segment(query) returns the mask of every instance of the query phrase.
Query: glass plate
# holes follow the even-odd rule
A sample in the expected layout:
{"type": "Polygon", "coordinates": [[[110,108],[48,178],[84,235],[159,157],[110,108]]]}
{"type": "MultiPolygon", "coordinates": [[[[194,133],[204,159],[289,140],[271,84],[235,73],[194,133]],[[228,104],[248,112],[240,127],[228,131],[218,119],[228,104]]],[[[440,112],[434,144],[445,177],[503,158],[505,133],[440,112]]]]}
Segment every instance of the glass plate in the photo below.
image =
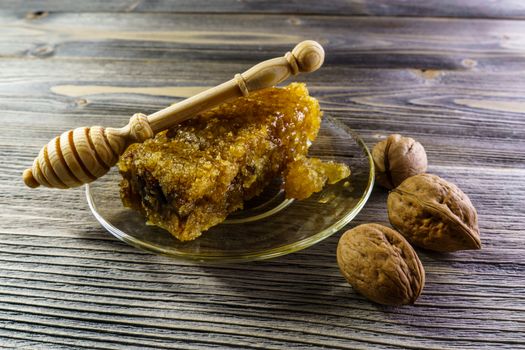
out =
{"type": "Polygon", "coordinates": [[[271,184],[264,193],[255,199],[246,203],[245,209],[230,215],[225,222],[210,229],[194,241],[180,242],[168,232],[155,226],[146,225],[144,217],[130,209],[123,207],[119,195],[119,186],[120,176],[116,167],[100,179],[86,186],[86,194],[89,207],[98,221],[112,234],[123,241],[136,247],[175,258],[192,260],[225,262],[267,259],[291,253],[310,246],[330,236],[342,228],[353,219],[364,206],[373,188],[374,171],[372,159],[368,148],[356,133],[332,117],[325,115],[317,139],[310,148],[309,155],[326,160],[333,160],[346,163],[351,169],[351,177],[333,185],[328,185],[320,192],[315,194],[306,200],[286,200],[278,179],[271,184]]]}

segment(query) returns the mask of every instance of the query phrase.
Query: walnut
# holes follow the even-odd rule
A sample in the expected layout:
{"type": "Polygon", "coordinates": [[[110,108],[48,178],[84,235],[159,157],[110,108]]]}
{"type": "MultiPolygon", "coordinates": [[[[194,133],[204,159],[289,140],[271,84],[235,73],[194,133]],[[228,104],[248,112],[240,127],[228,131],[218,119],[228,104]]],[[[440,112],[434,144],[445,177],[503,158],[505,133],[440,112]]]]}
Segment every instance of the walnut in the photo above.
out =
{"type": "Polygon", "coordinates": [[[427,158],[425,150],[420,143],[409,137],[404,137],[398,134],[392,134],[386,139],[376,144],[372,151],[376,172],[376,179],[377,183],[386,188],[391,189],[396,187],[409,177],[426,172],[427,166],[427,158]]]}
{"type": "Polygon", "coordinates": [[[416,253],[407,241],[397,232],[390,228],[377,224],[363,224],[344,233],[340,239],[337,249],[337,259],[340,270],[349,283],[360,293],[369,299],[380,304],[393,305],[413,304],[421,293],[425,280],[425,271],[416,253]]]}
{"type": "Polygon", "coordinates": [[[423,248],[440,252],[450,252],[460,250],[477,249],[481,248],[476,210],[467,196],[455,185],[437,176],[429,174],[421,174],[409,178],[390,193],[387,201],[389,221],[400,232],[413,244],[423,248]]]}

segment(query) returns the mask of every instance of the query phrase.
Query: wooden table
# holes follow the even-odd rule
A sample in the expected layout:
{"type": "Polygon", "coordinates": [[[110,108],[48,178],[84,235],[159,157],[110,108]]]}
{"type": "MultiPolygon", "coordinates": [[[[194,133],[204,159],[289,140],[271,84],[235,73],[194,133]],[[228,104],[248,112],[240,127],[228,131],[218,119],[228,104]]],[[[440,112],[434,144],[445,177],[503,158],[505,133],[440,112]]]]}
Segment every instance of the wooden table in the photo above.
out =
{"type": "MultiPolygon", "coordinates": [[[[31,349],[191,349],[220,348],[309,349],[313,348],[374,349],[425,348],[431,349],[525,349],[525,20],[525,4],[521,1],[428,1],[424,4],[400,0],[315,2],[289,1],[116,1],[2,1],[0,18],[0,347],[31,349]],[[328,58],[320,72],[299,78],[308,82],[312,94],[320,99],[323,109],[359,132],[370,146],[394,131],[414,137],[426,147],[431,171],[457,184],[469,195],[478,210],[483,249],[444,255],[419,252],[427,273],[427,284],[416,306],[396,308],[374,305],[355,293],[340,275],[334,256],[339,233],[307,250],[269,261],[241,264],[204,266],[153,255],[125,245],[101,228],[88,209],[82,189],[66,191],[25,189],[20,176],[43,144],[63,130],[86,125],[122,126],[134,112],[151,112],[232,77],[258,61],[282,54],[303,39],[316,39],[325,46],[328,58]]],[[[386,191],[376,189],[365,208],[348,227],[367,222],[386,222],[386,191]]]]}

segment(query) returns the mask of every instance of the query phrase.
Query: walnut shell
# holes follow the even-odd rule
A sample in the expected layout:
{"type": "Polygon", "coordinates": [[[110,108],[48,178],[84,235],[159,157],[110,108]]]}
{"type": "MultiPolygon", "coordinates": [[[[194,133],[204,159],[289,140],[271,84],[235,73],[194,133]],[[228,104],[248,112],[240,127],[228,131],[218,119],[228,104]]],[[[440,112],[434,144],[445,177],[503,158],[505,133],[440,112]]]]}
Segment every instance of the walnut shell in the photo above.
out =
{"type": "Polygon", "coordinates": [[[392,134],[386,139],[376,144],[372,150],[372,154],[376,171],[376,179],[377,183],[386,188],[391,189],[396,187],[409,177],[426,172],[427,166],[427,156],[424,148],[420,143],[409,137],[404,137],[398,134],[392,134]]]}
{"type": "Polygon", "coordinates": [[[440,252],[451,252],[459,250],[480,249],[481,245],[476,211],[469,198],[455,185],[435,175],[427,174],[421,174],[409,178],[389,194],[387,203],[389,219],[392,225],[400,232],[413,244],[423,248],[440,252]]]}
{"type": "Polygon", "coordinates": [[[342,274],[351,285],[360,293],[374,302],[387,305],[396,305],[413,304],[421,293],[425,282],[425,271],[416,253],[407,241],[397,232],[390,228],[377,224],[363,224],[344,233],[339,241],[337,249],[337,261],[342,274]]]}

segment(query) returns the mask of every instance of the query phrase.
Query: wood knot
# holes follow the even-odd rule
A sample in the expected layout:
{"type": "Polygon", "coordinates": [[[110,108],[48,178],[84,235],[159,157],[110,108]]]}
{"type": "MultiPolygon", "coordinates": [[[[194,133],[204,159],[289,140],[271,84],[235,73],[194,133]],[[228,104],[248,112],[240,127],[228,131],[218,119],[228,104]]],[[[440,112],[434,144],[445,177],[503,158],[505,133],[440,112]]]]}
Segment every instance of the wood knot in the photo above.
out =
{"type": "Polygon", "coordinates": [[[442,74],[443,73],[439,70],[435,69],[416,69],[415,71],[416,75],[418,75],[422,78],[426,80],[433,80],[439,78],[442,74]]]}
{"type": "Polygon", "coordinates": [[[84,106],[88,104],[88,101],[86,99],[82,98],[75,100],[76,105],[79,106],[84,106]]]}
{"type": "Polygon", "coordinates": [[[300,18],[296,17],[290,17],[288,20],[288,22],[292,25],[297,26],[302,25],[302,20],[300,18]]]}
{"type": "Polygon", "coordinates": [[[26,19],[31,20],[33,20],[43,18],[47,16],[48,14],[48,12],[46,11],[33,11],[35,12],[31,12],[27,13],[26,18],[26,19]]]}
{"type": "Polygon", "coordinates": [[[467,68],[473,68],[477,66],[477,61],[472,59],[466,58],[461,61],[461,63],[462,65],[467,68]]]}
{"type": "Polygon", "coordinates": [[[54,52],[54,47],[50,45],[41,45],[31,50],[30,55],[36,57],[40,57],[42,58],[52,56],[54,52]]]}
{"type": "Polygon", "coordinates": [[[142,142],[154,136],[154,133],[150,125],[146,115],[141,113],[137,113],[131,117],[129,124],[130,126],[130,136],[137,142],[142,142]]]}

